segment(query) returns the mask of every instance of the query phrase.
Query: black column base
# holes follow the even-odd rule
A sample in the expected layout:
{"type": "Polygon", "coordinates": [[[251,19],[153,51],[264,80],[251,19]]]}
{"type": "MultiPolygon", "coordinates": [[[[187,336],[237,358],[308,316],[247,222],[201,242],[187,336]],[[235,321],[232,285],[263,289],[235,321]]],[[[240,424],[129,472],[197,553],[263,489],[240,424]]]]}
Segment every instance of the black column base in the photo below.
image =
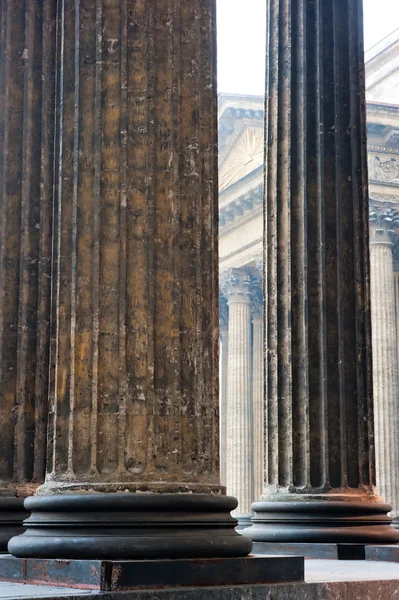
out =
{"type": "Polygon", "coordinates": [[[24,498],[6,497],[8,498],[0,498],[0,553],[7,552],[7,546],[10,539],[14,536],[22,534],[24,532],[23,521],[29,516],[29,512],[24,507],[24,498]]]}
{"type": "Polygon", "coordinates": [[[391,520],[386,514],[391,510],[391,506],[387,504],[368,502],[316,501],[304,501],[285,502],[258,502],[251,505],[254,512],[252,520],[252,526],[241,532],[256,542],[299,543],[327,543],[356,544],[379,543],[390,544],[399,542],[399,531],[391,526],[391,520]]]}
{"type": "Polygon", "coordinates": [[[240,557],[248,555],[252,547],[251,540],[234,531],[238,522],[229,513],[238,506],[234,497],[199,494],[151,494],[127,493],[123,494],[79,494],[29,497],[25,502],[26,509],[32,514],[24,523],[25,533],[11,539],[8,545],[9,552],[20,558],[111,559],[143,559],[240,557]]]}

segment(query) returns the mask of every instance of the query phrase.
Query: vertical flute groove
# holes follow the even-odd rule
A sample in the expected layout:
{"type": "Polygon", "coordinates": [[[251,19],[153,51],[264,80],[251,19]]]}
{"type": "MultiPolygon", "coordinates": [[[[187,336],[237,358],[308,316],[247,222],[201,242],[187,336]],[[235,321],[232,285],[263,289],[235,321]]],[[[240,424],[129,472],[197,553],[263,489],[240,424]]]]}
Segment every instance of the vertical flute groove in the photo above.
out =
{"type": "Polygon", "coordinates": [[[1,496],[25,496],[31,494],[44,477],[46,434],[49,341],[51,218],[52,144],[53,87],[52,56],[54,49],[54,30],[52,24],[48,25],[45,20],[54,14],[55,3],[51,0],[39,3],[28,0],[21,2],[8,2],[4,0],[0,6],[0,197],[0,358],[0,447],[1,463],[0,470],[1,496]]]}
{"type": "Polygon", "coordinates": [[[359,0],[318,0],[306,3],[289,0],[269,0],[270,17],[267,91],[266,142],[266,195],[265,218],[266,253],[267,402],[268,448],[265,494],[286,490],[301,493],[372,489],[372,410],[369,385],[370,351],[366,350],[369,337],[369,269],[366,251],[368,236],[364,220],[366,201],[364,115],[364,99],[358,102],[363,90],[361,45],[362,35],[359,28],[359,0]]]}
{"type": "Polygon", "coordinates": [[[214,365],[217,340],[215,287],[217,258],[214,220],[218,206],[215,190],[216,142],[215,84],[212,69],[214,26],[213,1],[186,4],[180,0],[127,2],[123,0],[61,0],[59,17],[60,41],[56,72],[60,82],[60,108],[57,120],[61,147],[57,155],[58,183],[55,202],[57,229],[54,252],[57,271],[54,299],[56,352],[52,360],[52,415],[51,444],[54,448],[44,491],[89,485],[107,491],[160,489],[221,491],[218,479],[218,428],[213,424],[217,413],[217,370],[214,365]]]}

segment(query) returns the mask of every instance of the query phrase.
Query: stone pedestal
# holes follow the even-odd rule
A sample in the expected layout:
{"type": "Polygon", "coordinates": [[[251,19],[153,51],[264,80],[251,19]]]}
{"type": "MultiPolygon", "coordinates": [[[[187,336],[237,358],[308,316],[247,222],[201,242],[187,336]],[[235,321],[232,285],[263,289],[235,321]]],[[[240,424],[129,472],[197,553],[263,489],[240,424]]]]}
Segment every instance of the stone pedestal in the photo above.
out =
{"type": "Polygon", "coordinates": [[[23,498],[31,494],[44,479],[47,411],[50,304],[52,182],[52,164],[54,88],[53,68],[55,33],[55,2],[48,0],[39,3],[29,0],[25,2],[2,2],[0,10],[0,291],[0,551],[5,551],[10,537],[23,531],[22,522],[28,514],[23,507],[23,498]]]}
{"type": "Polygon", "coordinates": [[[270,0],[266,142],[267,157],[265,222],[266,244],[267,393],[268,453],[264,494],[261,501],[254,504],[253,526],[245,531],[256,542],[391,542],[399,539],[387,514],[390,509],[375,492],[368,230],[368,213],[362,25],[361,0],[332,0],[321,4],[278,0],[270,0]]]}
{"type": "Polygon", "coordinates": [[[370,233],[371,292],[374,408],[375,420],[376,474],[377,487],[383,499],[392,506],[391,517],[397,517],[399,513],[399,393],[396,316],[392,250],[393,246],[394,227],[399,225],[399,217],[391,209],[374,205],[370,206],[370,233]]]}
{"type": "Polygon", "coordinates": [[[26,523],[26,533],[10,541],[9,550],[18,557],[93,558],[163,558],[244,556],[251,550],[251,541],[235,532],[236,521],[229,514],[237,505],[236,499],[224,496],[219,477],[218,370],[219,343],[218,310],[216,91],[213,68],[215,56],[214,2],[165,1],[161,3],[127,3],[123,0],[88,3],[70,0],[59,6],[60,51],[55,62],[59,88],[57,123],[60,138],[55,161],[58,175],[55,202],[54,352],[51,373],[48,469],[45,483],[25,505],[33,513],[26,523]]]}
{"type": "Polygon", "coordinates": [[[252,389],[251,316],[251,308],[252,296],[251,290],[252,280],[251,273],[246,269],[231,269],[223,280],[223,291],[228,301],[229,313],[228,330],[229,334],[228,375],[228,384],[227,389],[228,401],[226,415],[226,485],[227,491],[238,499],[238,507],[235,513],[240,521],[249,519],[253,497],[253,436],[252,389]]]}

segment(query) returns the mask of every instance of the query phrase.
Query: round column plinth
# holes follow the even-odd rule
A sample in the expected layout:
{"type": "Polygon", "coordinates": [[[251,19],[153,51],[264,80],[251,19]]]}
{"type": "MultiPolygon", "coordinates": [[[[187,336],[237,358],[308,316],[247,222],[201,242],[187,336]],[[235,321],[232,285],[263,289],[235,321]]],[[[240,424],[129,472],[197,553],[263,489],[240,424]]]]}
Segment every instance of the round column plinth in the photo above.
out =
{"type": "Polygon", "coordinates": [[[391,519],[386,515],[392,507],[387,504],[367,502],[319,501],[290,501],[285,502],[257,502],[252,505],[254,513],[252,520],[252,526],[241,532],[256,542],[286,542],[299,543],[303,542],[318,543],[395,543],[399,541],[399,533],[391,525],[391,519]]]}
{"type": "Polygon", "coordinates": [[[247,556],[253,547],[251,540],[237,533],[235,529],[237,522],[229,513],[238,506],[234,497],[199,494],[128,494],[74,494],[62,496],[39,496],[27,498],[25,508],[31,511],[31,515],[24,523],[25,533],[12,539],[8,546],[10,553],[20,558],[133,559],[201,558],[247,556]]]}
{"type": "Polygon", "coordinates": [[[244,529],[246,529],[251,526],[252,522],[251,523],[252,515],[253,514],[238,514],[240,515],[235,514],[235,518],[237,519],[238,523],[235,529],[241,533],[244,529]]]}
{"type": "Polygon", "coordinates": [[[319,501],[303,501],[285,502],[255,502],[252,506],[254,513],[251,526],[241,532],[255,542],[286,542],[299,543],[303,542],[324,543],[358,543],[391,544],[399,541],[399,533],[391,525],[392,521],[387,514],[392,507],[388,504],[369,502],[319,501]]]}
{"type": "Polygon", "coordinates": [[[0,498],[0,552],[7,552],[7,545],[10,539],[14,536],[18,536],[24,532],[23,521],[29,516],[29,512],[24,507],[24,498],[6,497],[8,498],[0,498]]]}

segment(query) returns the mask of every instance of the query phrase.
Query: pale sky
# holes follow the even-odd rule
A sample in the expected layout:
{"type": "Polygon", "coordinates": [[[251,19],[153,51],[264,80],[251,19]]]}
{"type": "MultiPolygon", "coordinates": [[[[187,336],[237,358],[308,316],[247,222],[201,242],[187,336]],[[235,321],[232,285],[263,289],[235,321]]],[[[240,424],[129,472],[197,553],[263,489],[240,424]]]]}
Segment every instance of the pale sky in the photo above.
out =
{"type": "MultiPolygon", "coordinates": [[[[219,92],[232,93],[255,94],[260,95],[264,93],[265,52],[265,32],[266,0],[217,0],[218,56],[218,84],[219,92]]],[[[364,0],[365,48],[367,49],[388,35],[395,29],[399,27],[399,0],[364,0]]]]}

